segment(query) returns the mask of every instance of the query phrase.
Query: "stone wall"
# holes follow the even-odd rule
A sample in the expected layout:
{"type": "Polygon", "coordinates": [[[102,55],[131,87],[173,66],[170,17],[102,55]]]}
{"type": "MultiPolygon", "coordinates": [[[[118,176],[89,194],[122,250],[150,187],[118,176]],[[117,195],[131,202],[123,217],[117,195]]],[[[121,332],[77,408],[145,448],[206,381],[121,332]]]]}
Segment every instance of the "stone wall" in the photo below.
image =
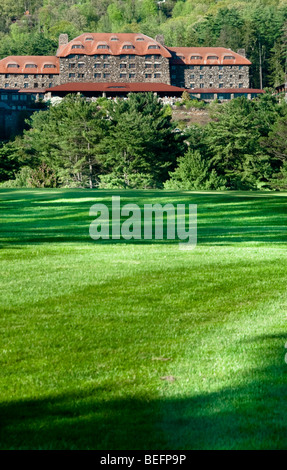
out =
{"type": "Polygon", "coordinates": [[[186,65],[171,65],[171,85],[189,88],[249,88],[249,66],[231,65],[186,65]]]}
{"type": "Polygon", "coordinates": [[[158,55],[139,56],[127,54],[116,56],[103,54],[94,56],[80,55],[71,55],[66,58],[60,58],[60,83],[77,82],[150,82],[170,84],[170,74],[169,59],[158,55]]]}
{"type": "Polygon", "coordinates": [[[16,74],[10,73],[8,74],[0,74],[0,88],[25,88],[29,89],[34,88],[47,88],[55,86],[60,83],[59,74],[16,74]]]}

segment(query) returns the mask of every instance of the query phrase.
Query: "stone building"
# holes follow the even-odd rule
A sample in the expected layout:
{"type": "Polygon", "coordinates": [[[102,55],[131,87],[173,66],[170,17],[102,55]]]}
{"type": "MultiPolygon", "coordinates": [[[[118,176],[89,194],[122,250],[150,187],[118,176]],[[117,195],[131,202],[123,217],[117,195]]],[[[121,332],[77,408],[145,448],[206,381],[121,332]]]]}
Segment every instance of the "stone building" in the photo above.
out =
{"type": "Polygon", "coordinates": [[[45,89],[68,83],[159,83],[190,89],[203,88],[230,89],[249,88],[249,71],[250,61],[246,59],[243,49],[237,53],[225,48],[187,47],[166,47],[163,43],[142,34],[134,33],[85,33],[70,41],[65,33],[59,36],[59,46],[56,56],[11,56],[0,60],[0,88],[8,88],[45,89]]]}

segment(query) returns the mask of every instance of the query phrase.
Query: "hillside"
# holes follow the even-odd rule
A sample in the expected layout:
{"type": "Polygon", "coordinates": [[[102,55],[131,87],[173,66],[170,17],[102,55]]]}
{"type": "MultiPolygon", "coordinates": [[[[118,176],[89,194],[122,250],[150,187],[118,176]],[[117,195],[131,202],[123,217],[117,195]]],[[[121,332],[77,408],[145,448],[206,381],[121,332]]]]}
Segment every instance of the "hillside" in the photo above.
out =
{"type": "Polygon", "coordinates": [[[247,56],[253,63],[251,70],[251,86],[258,88],[260,84],[260,62],[262,66],[262,86],[276,86],[284,81],[287,56],[287,0],[259,0],[255,2],[243,1],[188,0],[184,1],[165,0],[157,2],[153,0],[52,0],[2,0],[0,15],[0,57],[15,54],[23,55],[56,54],[59,33],[66,33],[72,38],[84,32],[141,32],[155,38],[159,34],[164,36],[165,43],[169,46],[224,46],[234,50],[245,49],[247,56]]]}

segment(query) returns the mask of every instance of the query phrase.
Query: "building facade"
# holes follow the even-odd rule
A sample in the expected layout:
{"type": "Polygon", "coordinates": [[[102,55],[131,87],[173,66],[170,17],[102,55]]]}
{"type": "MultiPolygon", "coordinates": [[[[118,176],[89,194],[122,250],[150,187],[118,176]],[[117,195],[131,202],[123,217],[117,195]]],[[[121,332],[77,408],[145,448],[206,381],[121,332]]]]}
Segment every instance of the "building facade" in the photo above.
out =
{"type": "Polygon", "coordinates": [[[249,88],[249,67],[252,63],[246,58],[243,50],[236,53],[227,48],[188,47],[167,47],[158,41],[142,34],[132,33],[85,33],[69,42],[67,34],[61,34],[59,38],[59,46],[56,56],[10,56],[0,60],[0,87],[5,89],[9,88],[28,89],[46,89],[67,83],[161,83],[187,89],[207,88],[226,89],[249,88]]]}

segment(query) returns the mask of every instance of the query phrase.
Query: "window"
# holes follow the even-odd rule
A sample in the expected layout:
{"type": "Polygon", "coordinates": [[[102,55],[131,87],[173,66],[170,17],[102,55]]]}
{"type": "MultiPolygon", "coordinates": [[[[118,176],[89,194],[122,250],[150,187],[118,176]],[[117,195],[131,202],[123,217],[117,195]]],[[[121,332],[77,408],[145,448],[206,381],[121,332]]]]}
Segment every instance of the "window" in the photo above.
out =
{"type": "Polygon", "coordinates": [[[106,63],[104,63],[104,69],[106,69],[110,67],[110,64],[106,63]]]}
{"type": "Polygon", "coordinates": [[[97,68],[101,68],[101,63],[95,63],[94,67],[97,68]]]}
{"type": "Polygon", "coordinates": [[[69,69],[73,69],[77,66],[76,65],[75,63],[69,63],[69,69]]]}
{"type": "Polygon", "coordinates": [[[204,78],[203,74],[202,76],[201,74],[199,78],[202,80],[204,78]]]}
{"type": "Polygon", "coordinates": [[[130,73],[129,76],[129,78],[135,78],[135,73],[130,73]]]}
{"type": "Polygon", "coordinates": [[[233,76],[234,75],[230,74],[230,78],[233,78],[233,76]]]}
{"type": "Polygon", "coordinates": [[[12,101],[18,101],[19,97],[17,94],[12,94],[12,101]]]}
{"type": "Polygon", "coordinates": [[[152,78],[152,74],[150,74],[146,73],[145,76],[145,78],[152,78]]]}
{"type": "Polygon", "coordinates": [[[78,73],[78,78],[84,78],[85,74],[83,73],[78,73]]]}
{"type": "Polygon", "coordinates": [[[204,83],[200,83],[200,88],[204,88],[204,83]]]}
{"type": "Polygon", "coordinates": [[[238,77],[240,79],[244,78],[242,77],[244,76],[240,74],[238,77]]]}
{"type": "Polygon", "coordinates": [[[154,76],[154,78],[160,78],[161,77],[161,73],[155,73],[154,76]]]}
{"type": "Polygon", "coordinates": [[[219,83],[219,88],[223,88],[223,83],[219,83]]]}
{"type": "Polygon", "coordinates": [[[110,78],[110,73],[104,73],[103,76],[105,78],[110,78]]]}
{"type": "Polygon", "coordinates": [[[130,69],[135,69],[136,67],[135,63],[130,63],[129,66],[130,69]]]}
{"type": "Polygon", "coordinates": [[[124,69],[127,68],[127,64],[121,63],[120,65],[120,69],[124,69]]]}
{"type": "Polygon", "coordinates": [[[149,51],[151,49],[160,49],[160,46],[156,45],[149,45],[148,47],[149,51]]]}
{"type": "Polygon", "coordinates": [[[144,41],[144,38],[140,37],[138,37],[137,36],[136,41],[144,41]]]}
{"type": "Polygon", "coordinates": [[[26,63],[25,68],[37,68],[37,65],[35,64],[27,64],[26,63]]]}
{"type": "Polygon", "coordinates": [[[97,46],[97,49],[109,49],[109,46],[106,44],[101,44],[97,46]]]}
{"type": "Polygon", "coordinates": [[[190,79],[194,79],[195,77],[194,73],[193,75],[192,73],[190,76],[190,79]]]}
{"type": "Polygon", "coordinates": [[[94,76],[96,78],[100,78],[101,77],[101,73],[95,73],[94,76]]]}
{"type": "Polygon", "coordinates": [[[5,74],[5,78],[10,78],[10,74],[5,74]]]}
{"type": "Polygon", "coordinates": [[[75,73],[69,73],[69,78],[74,78],[75,77],[75,73]]]}
{"type": "Polygon", "coordinates": [[[213,75],[209,75],[209,78],[213,78],[213,75]]]}
{"type": "Polygon", "coordinates": [[[154,66],[155,69],[159,69],[161,66],[161,64],[155,63],[154,66]]]}
{"type": "Polygon", "coordinates": [[[158,55],[153,55],[153,57],[155,60],[160,59],[161,56],[157,54],[158,55]]]}
{"type": "Polygon", "coordinates": [[[189,58],[192,60],[202,60],[202,56],[198,55],[194,55],[189,58]]]}
{"type": "Polygon", "coordinates": [[[93,37],[87,37],[86,36],[85,41],[93,41],[93,37]]]}
{"type": "Polygon", "coordinates": [[[209,85],[210,89],[213,85],[211,82],[209,85]]]}
{"type": "Polygon", "coordinates": [[[188,68],[192,70],[194,69],[194,65],[190,65],[188,68]]]}
{"type": "Polygon", "coordinates": [[[74,44],[73,46],[72,44],[72,49],[82,49],[85,47],[82,45],[74,44]]]}
{"type": "Polygon", "coordinates": [[[125,73],[120,73],[120,78],[126,78],[127,76],[127,74],[125,73]]]}
{"type": "Polygon", "coordinates": [[[230,55],[226,56],[224,56],[224,60],[233,60],[236,58],[234,56],[230,55]]]}
{"type": "Polygon", "coordinates": [[[203,66],[201,64],[200,69],[201,70],[203,70],[203,66]]]}
{"type": "Polygon", "coordinates": [[[243,66],[241,65],[239,65],[238,69],[239,67],[239,70],[242,70],[243,66]]]}
{"type": "Polygon", "coordinates": [[[216,55],[212,56],[207,56],[207,60],[218,60],[218,56],[214,56],[216,55]]]}
{"type": "Polygon", "coordinates": [[[152,66],[152,64],[150,63],[145,63],[145,68],[151,68],[152,66]]]}
{"type": "Polygon", "coordinates": [[[17,82],[16,84],[15,82],[14,87],[17,88],[18,86],[17,82]]]}
{"type": "Polygon", "coordinates": [[[127,44],[123,45],[122,49],[134,49],[134,46],[131,44],[127,44]]]}
{"type": "Polygon", "coordinates": [[[54,75],[52,74],[48,74],[48,78],[50,79],[54,77],[54,75]]]}
{"type": "Polygon", "coordinates": [[[113,37],[109,40],[114,41],[118,41],[119,40],[118,37],[113,37]]]}
{"type": "Polygon", "coordinates": [[[48,86],[50,88],[53,86],[51,82],[50,82],[48,86]]]}
{"type": "Polygon", "coordinates": [[[9,88],[9,83],[5,83],[5,88],[9,88]]]}
{"type": "Polygon", "coordinates": [[[239,83],[239,88],[243,88],[243,83],[239,83]]]}
{"type": "Polygon", "coordinates": [[[30,76],[28,74],[24,74],[24,78],[26,79],[30,76]]]}
{"type": "Polygon", "coordinates": [[[233,86],[233,84],[231,82],[229,86],[230,86],[231,89],[233,86]]]}
{"type": "Polygon", "coordinates": [[[84,68],[85,67],[85,63],[81,62],[78,63],[78,68],[84,68]]]}
{"type": "Polygon", "coordinates": [[[220,74],[218,78],[219,78],[219,80],[223,78],[223,75],[220,74]]]}
{"type": "Polygon", "coordinates": [[[27,99],[27,95],[25,94],[21,94],[20,97],[20,101],[26,101],[27,99]]]}
{"type": "Polygon", "coordinates": [[[193,88],[196,86],[194,85],[196,84],[192,83],[190,84],[190,88],[194,89],[193,88]]]}
{"type": "Polygon", "coordinates": [[[53,64],[44,64],[44,68],[55,68],[57,67],[53,64]]]}
{"type": "Polygon", "coordinates": [[[10,63],[12,64],[8,64],[7,67],[8,68],[19,68],[19,65],[15,63],[10,63]]]}
{"type": "Polygon", "coordinates": [[[221,64],[219,67],[219,70],[223,70],[223,66],[221,64]]]}

